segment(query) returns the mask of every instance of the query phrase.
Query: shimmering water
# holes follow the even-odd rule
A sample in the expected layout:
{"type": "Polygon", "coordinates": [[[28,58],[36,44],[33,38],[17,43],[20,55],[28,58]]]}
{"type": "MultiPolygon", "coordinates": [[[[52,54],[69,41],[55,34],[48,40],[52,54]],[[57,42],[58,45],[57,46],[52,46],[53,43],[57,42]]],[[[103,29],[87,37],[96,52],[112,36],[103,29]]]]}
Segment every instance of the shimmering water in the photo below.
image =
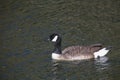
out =
{"type": "Polygon", "coordinates": [[[120,1],[118,0],[61,0],[6,0],[2,0],[0,3],[0,40],[0,79],[3,80],[119,80],[120,78],[120,21],[120,1]],[[47,41],[48,36],[54,32],[61,34],[63,39],[62,48],[73,45],[89,45],[95,43],[102,43],[107,46],[113,46],[113,48],[109,54],[105,57],[95,60],[76,61],[72,62],[56,62],[51,59],[51,52],[53,48],[52,44],[47,41]]]}

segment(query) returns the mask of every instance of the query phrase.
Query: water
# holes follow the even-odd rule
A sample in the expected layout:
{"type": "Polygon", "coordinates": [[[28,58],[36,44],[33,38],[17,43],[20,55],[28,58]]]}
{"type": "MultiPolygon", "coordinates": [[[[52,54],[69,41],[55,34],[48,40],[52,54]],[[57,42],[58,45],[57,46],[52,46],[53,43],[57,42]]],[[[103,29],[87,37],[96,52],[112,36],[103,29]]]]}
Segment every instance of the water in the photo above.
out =
{"type": "Polygon", "coordinates": [[[120,20],[120,7],[119,9],[120,1],[118,0],[114,1],[110,0],[109,1],[103,0],[83,0],[85,1],[75,0],[66,1],[62,0],[28,0],[24,1],[18,0],[5,0],[0,2],[1,3],[0,8],[0,27],[1,25],[0,32],[0,54],[1,52],[0,59],[0,74],[1,80],[120,80],[120,61],[119,57],[120,47],[120,20]],[[113,46],[113,48],[109,54],[105,57],[95,60],[76,61],[70,62],[56,62],[51,59],[51,52],[54,46],[47,41],[48,36],[54,32],[61,34],[63,39],[62,45],[62,49],[68,46],[75,45],[88,45],[96,43],[102,43],[106,46],[113,46]]]}

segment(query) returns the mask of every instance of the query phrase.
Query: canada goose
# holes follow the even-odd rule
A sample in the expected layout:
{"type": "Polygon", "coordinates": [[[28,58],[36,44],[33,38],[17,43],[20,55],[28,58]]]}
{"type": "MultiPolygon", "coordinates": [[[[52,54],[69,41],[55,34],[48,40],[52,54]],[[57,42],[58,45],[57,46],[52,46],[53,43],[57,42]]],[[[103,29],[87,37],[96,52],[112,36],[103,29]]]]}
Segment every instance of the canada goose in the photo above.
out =
{"type": "Polygon", "coordinates": [[[82,60],[87,59],[96,58],[104,56],[109,52],[110,48],[111,47],[104,47],[100,44],[95,44],[88,46],[72,46],[65,48],[62,52],[61,49],[61,43],[62,39],[60,35],[55,33],[54,33],[49,36],[49,40],[54,44],[54,49],[52,55],[52,59],[59,60],[66,60],[70,61],[77,60],[82,60]]]}

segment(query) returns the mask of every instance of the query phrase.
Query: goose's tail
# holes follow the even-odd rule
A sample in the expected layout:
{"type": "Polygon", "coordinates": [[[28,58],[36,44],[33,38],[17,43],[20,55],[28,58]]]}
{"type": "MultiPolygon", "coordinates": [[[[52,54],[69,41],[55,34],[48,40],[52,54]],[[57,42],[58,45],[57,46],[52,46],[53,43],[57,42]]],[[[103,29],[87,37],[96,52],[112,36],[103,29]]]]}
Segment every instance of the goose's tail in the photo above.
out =
{"type": "Polygon", "coordinates": [[[113,47],[109,46],[111,47],[107,47],[103,48],[96,52],[94,52],[94,58],[102,57],[106,55],[111,49],[113,47]]]}

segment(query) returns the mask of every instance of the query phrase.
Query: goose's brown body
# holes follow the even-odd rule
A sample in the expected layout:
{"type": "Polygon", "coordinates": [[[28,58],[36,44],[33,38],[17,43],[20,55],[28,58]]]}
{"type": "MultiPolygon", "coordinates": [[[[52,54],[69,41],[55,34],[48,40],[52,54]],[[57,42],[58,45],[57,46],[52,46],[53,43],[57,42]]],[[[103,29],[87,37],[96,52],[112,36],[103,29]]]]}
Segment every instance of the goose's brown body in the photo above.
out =
{"type": "Polygon", "coordinates": [[[67,48],[64,49],[59,57],[59,60],[78,60],[89,59],[94,58],[94,54],[93,53],[100,50],[101,48],[102,50],[102,45],[100,44],[93,44],[95,45],[87,46],[71,46],[67,48]]]}

